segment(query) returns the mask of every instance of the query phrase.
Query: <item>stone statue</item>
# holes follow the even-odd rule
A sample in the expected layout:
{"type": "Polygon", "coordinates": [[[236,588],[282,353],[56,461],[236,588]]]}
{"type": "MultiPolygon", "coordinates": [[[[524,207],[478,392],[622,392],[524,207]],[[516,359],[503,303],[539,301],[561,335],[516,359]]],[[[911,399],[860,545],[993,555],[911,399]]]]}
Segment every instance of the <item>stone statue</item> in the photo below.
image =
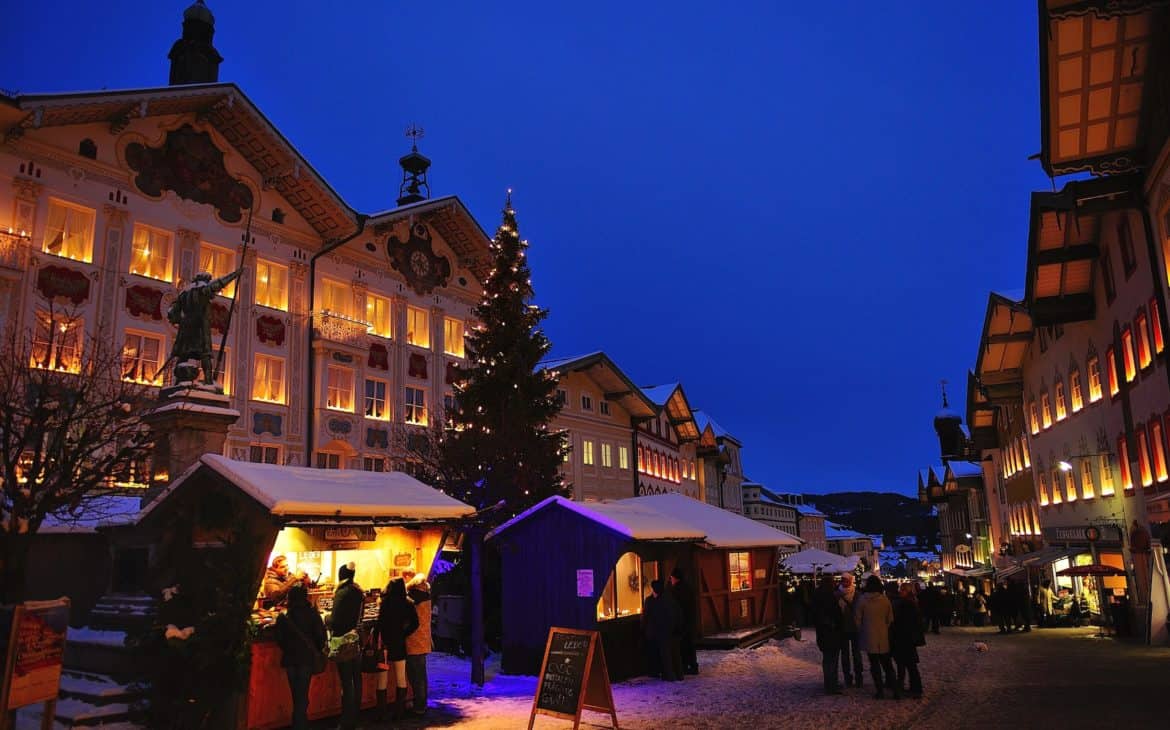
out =
{"type": "Polygon", "coordinates": [[[215,371],[212,354],[210,308],[217,293],[241,275],[242,267],[233,272],[214,280],[208,272],[198,272],[190,284],[183,288],[167,313],[168,320],[178,328],[170,358],[175,361],[174,376],[175,382],[189,382],[195,379],[201,366],[204,384],[215,386],[215,371]]]}

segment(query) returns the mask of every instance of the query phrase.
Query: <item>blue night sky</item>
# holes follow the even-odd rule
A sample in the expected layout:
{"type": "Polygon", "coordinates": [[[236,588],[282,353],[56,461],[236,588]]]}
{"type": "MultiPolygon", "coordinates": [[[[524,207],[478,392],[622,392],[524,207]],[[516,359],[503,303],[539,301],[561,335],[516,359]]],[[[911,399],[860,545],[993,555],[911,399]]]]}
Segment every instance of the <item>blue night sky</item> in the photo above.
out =
{"type": "MultiPolygon", "coordinates": [[[[558,355],[604,350],[640,385],[681,380],[691,401],[742,440],[747,474],[777,490],[820,492],[859,489],[914,491],[916,470],[939,456],[930,421],[939,407],[938,380],[949,379],[954,402],[962,406],[966,369],[974,365],[988,291],[1022,289],[1029,191],[1050,188],[1038,162],[1026,159],[1039,150],[1036,3],[1002,0],[979,3],[809,3],[735,2],[717,10],[702,2],[322,3],[213,0],[222,80],[236,82],[352,206],[367,213],[392,207],[400,176],[395,160],[409,148],[401,132],[410,121],[425,126],[433,194],[458,194],[489,232],[496,228],[505,188],[513,186],[522,235],[528,237],[537,301],[552,311],[546,327],[558,355]]],[[[166,85],[170,44],[178,37],[184,1],[82,3],[44,0],[7,7],[0,40],[10,50],[0,87],[25,93],[166,85]]]]}

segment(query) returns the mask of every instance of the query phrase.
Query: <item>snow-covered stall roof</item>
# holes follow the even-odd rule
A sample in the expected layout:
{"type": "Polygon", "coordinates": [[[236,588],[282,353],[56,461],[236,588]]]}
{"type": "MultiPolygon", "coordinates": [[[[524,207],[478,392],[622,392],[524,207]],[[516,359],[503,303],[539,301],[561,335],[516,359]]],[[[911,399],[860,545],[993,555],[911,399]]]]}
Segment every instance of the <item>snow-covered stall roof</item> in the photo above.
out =
{"type": "Polygon", "coordinates": [[[784,557],[781,562],[786,568],[794,573],[803,574],[811,574],[816,573],[818,569],[822,572],[829,573],[850,572],[855,569],[858,561],[858,556],[842,556],[814,548],[807,548],[796,553],[784,557]]]}
{"type": "Polygon", "coordinates": [[[667,493],[624,499],[612,504],[644,506],[678,520],[704,533],[706,542],[715,547],[733,547],[798,546],[804,543],[800,538],[770,526],[692,498],[673,493],[667,493]]]}
{"type": "MultiPolygon", "coordinates": [[[[367,518],[396,518],[416,520],[457,518],[475,512],[474,508],[439,491],[401,472],[371,472],[360,470],[331,470],[236,461],[217,454],[204,454],[198,463],[211,469],[243,491],[275,515],[289,517],[367,518]]],[[[143,510],[143,517],[199,469],[189,469],[143,510]]]]}
{"type": "Polygon", "coordinates": [[[662,540],[683,540],[700,541],[705,537],[705,533],[670,516],[645,506],[624,504],[630,500],[607,502],[575,502],[555,495],[542,501],[491,531],[488,535],[488,540],[505,531],[517,523],[552,505],[562,506],[632,539],[653,541],[662,540]]]}

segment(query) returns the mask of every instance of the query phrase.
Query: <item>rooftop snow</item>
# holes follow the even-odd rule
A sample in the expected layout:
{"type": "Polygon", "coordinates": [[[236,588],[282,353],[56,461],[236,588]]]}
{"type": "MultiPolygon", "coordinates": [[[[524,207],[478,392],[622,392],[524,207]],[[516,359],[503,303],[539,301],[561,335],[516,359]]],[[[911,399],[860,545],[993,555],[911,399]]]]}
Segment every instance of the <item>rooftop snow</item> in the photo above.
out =
{"type": "Polygon", "coordinates": [[[538,363],[536,367],[537,370],[556,369],[565,365],[571,363],[588,358],[604,354],[603,351],[594,351],[588,353],[567,357],[558,357],[548,358],[538,363]]]}
{"type": "Polygon", "coordinates": [[[63,510],[46,516],[39,529],[40,534],[70,534],[94,532],[98,527],[113,526],[132,523],[140,511],[141,497],[136,495],[131,496],[110,494],[97,496],[84,500],[76,511],[63,510]]]}
{"type": "Polygon", "coordinates": [[[670,397],[679,386],[679,383],[675,382],[666,384],[654,386],[644,386],[640,388],[646,397],[660,407],[665,406],[670,397]]]}
{"type": "Polygon", "coordinates": [[[844,572],[849,572],[855,569],[858,560],[858,556],[843,556],[814,548],[806,548],[798,552],[783,558],[781,562],[793,573],[815,573],[818,568],[823,572],[831,573],[844,572]]]}
{"type": "Polygon", "coordinates": [[[702,411],[697,410],[693,412],[693,417],[700,432],[704,431],[709,424],[714,435],[718,438],[735,438],[729,432],[712,419],[709,415],[702,411]]]}
{"type": "Polygon", "coordinates": [[[870,536],[860,533],[845,526],[834,522],[826,521],[826,539],[871,539],[870,536]]]}

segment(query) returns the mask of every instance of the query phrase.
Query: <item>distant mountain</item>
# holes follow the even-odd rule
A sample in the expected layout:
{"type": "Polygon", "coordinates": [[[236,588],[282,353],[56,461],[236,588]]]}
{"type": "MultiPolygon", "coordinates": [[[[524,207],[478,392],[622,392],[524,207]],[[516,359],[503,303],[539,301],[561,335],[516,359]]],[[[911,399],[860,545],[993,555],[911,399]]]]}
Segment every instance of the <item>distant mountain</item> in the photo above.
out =
{"type": "Polygon", "coordinates": [[[813,504],[831,520],[866,534],[882,534],[887,545],[892,545],[895,537],[901,535],[912,535],[926,540],[929,545],[936,544],[938,533],[938,518],[933,515],[931,506],[922,504],[916,499],[895,493],[863,492],[838,492],[829,494],[804,494],[805,503],[813,504]]]}

